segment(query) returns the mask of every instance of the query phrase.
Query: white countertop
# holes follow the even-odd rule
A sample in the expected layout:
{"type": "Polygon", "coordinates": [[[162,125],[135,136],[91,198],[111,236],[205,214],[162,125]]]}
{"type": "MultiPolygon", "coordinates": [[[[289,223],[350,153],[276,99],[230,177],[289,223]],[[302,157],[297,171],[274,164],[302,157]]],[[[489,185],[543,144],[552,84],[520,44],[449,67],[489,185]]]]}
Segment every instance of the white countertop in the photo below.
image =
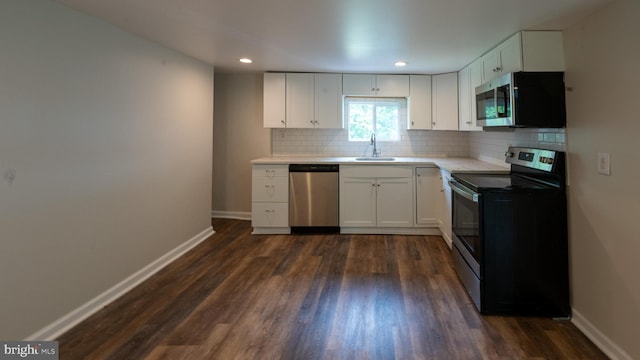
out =
{"type": "Polygon", "coordinates": [[[498,165],[488,162],[470,158],[427,157],[396,157],[391,161],[369,160],[355,160],[357,157],[327,157],[305,156],[277,156],[273,157],[265,157],[252,160],[251,163],[257,165],[261,164],[265,165],[274,164],[317,164],[328,163],[346,165],[344,164],[355,165],[359,164],[398,165],[433,165],[453,173],[476,172],[485,172],[508,173],[510,169],[506,163],[504,166],[498,165]]]}

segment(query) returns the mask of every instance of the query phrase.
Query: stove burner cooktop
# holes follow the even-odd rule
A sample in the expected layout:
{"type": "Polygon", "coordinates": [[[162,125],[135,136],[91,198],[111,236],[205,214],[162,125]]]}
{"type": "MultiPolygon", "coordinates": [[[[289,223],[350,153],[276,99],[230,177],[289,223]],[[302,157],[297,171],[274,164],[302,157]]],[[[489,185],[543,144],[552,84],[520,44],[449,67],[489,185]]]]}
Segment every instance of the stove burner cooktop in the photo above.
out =
{"type": "Polygon", "coordinates": [[[453,177],[461,183],[475,191],[488,190],[507,190],[511,189],[515,190],[520,189],[545,189],[552,188],[551,186],[538,182],[530,180],[521,176],[510,174],[454,174],[453,177]]]}

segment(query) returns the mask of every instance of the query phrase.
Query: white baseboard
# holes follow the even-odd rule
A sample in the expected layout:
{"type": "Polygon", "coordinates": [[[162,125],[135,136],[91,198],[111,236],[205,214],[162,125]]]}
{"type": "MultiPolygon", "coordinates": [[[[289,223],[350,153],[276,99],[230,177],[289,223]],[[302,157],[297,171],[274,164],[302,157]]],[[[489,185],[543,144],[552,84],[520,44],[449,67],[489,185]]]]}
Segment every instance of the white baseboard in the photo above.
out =
{"type": "Polygon", "coordinates": [[[211,215],[212,218],[223,218],[228,219],[247,220],[251,220],[252,216],[251,212],[247,212],[227,211],[220,211],[212,210],[211,215]]]}
{"type": "Polygon", "coordinates": [[[212,227],[209,227],[186,242],[171,250],[154,261],[96,297],[33,334],[24,339],[30,341],[40,340],[45,341],[52,341],[76,325],[126,293],[147,279],[173,261],[215,233],[212,227]]]}
{"type": "Polygon", "coordinates": [[[628,354],[615,343],[599,330],[581,314],[573,308],[572,310],[572,323],[592,341],[599,348],[612,360],[632,360],[632,357],[628,354]]]}

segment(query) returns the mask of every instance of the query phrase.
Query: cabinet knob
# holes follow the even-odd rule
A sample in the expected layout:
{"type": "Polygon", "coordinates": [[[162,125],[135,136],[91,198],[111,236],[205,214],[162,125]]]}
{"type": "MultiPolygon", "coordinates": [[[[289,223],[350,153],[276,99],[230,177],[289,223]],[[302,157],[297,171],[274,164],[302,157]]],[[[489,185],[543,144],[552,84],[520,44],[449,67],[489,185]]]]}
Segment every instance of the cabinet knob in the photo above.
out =
{"type": "Polygon", "coordinates": [[[283,120],[280,121],[282,122],[280,123],[285,124],[285,121],[283,120]]]}

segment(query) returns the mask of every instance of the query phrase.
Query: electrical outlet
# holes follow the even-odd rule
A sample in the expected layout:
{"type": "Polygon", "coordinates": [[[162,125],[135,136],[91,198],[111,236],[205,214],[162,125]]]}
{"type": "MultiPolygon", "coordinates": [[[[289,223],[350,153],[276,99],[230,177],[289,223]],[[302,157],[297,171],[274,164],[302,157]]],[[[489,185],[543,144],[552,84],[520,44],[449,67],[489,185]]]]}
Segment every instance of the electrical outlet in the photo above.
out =
{"type": "Polygon", "coordinates": [[[597,172],[604,175],[610,175],[610,157],[609,153],[599,152],[597,154],[597,172]]]}

